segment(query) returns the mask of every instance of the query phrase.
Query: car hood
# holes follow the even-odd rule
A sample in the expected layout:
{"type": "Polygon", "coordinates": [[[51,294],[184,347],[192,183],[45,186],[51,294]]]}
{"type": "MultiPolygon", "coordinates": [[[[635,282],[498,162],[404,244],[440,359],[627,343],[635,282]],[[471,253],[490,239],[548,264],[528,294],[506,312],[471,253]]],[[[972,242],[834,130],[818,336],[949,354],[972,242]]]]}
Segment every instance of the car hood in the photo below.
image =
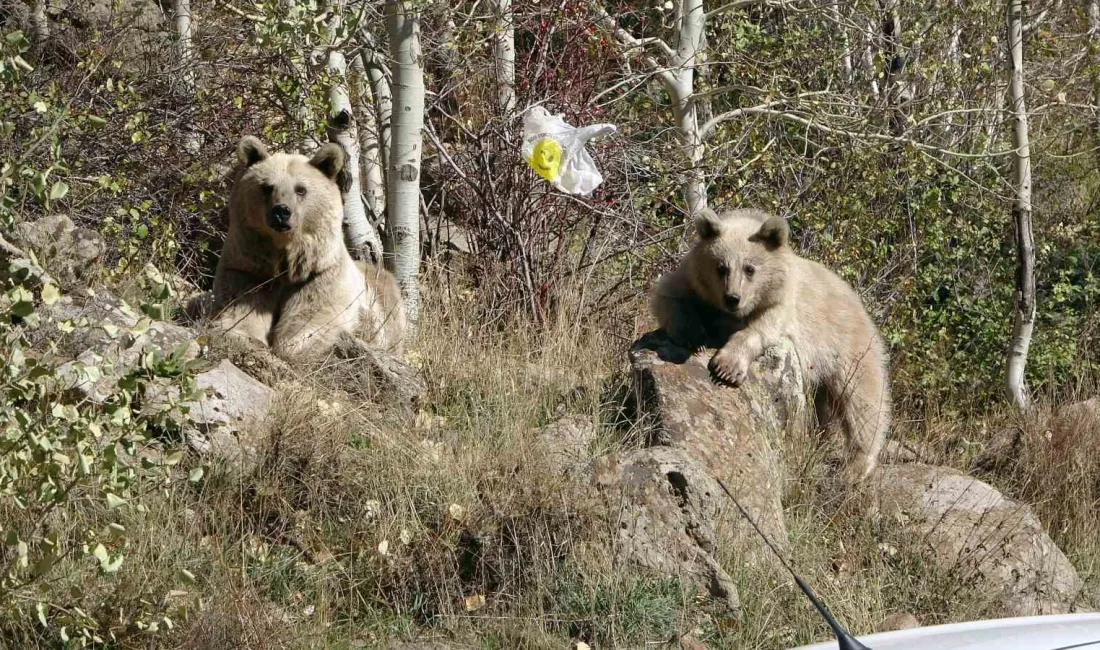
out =
{"type": "MultiPolygon", "coordinates": [[[[872,650],[1070,650],[1100,650],[1100,613],[1055,615],[985,620],[926,627],[870,635],[859,637],[859,641],[872,650]]],[[[793,650],[835,650],[838,644],[834,641],[799,647],[793,650]]]]}

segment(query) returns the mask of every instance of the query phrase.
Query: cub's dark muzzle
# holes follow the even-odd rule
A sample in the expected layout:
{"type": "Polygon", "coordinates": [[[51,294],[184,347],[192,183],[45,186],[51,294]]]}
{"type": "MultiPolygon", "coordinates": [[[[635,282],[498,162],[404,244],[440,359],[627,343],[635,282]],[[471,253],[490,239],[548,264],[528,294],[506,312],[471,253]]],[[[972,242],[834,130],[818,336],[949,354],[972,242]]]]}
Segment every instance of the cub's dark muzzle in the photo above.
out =
{"type": "Polygon", "coordinates": [[[268,216],[268,224],[274,230],[280,232],[285,232],[290,230],[291,211],[289,207],[283,204],[279,204],[272,207],[268,216]]]}

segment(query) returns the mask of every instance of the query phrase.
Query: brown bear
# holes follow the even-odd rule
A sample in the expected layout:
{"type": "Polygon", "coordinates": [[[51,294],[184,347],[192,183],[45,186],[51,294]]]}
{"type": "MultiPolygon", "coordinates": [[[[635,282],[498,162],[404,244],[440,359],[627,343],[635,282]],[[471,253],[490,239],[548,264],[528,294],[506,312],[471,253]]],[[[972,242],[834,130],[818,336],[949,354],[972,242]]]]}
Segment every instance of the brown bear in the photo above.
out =
{"type": "Polygon", "coordinates": [[[239,163],[229,203],[229,231],[215,272],[214,307],[219,327],[232,333],[249,337],[270,346],[275,354],[287,360],[312,358],[328,352],[342,334],[352,334],[372,345],[387,349],[400,349],[406,323],[403,304],[394,276],[383,269],[354,262],[345,244],[342,229],[343,212],[339,179],[346,161],[344,150],[337,144],[323,145],[311,158],[291,153],[270,153],[256,137],[242,137],[237,148],[239,163]]]}
{"type": "Polygon", "coordinates": [[[815,388],[815,407],[820,425],[827,427],[833,415],[838,415],[847,447],[846,481],[855,485],[874,473],[889,424],[891,408],[886,351],[878,331],[857,294],[842,278],[821,264],[798,256],[788,243],[789,231],[785,218],[752,209],[730,211],[720,216],[705,209],[695,221],[699,240],[677,268],[660,279],[651,296],[651,310],[663,330],[676,341],[692,349],[719,347],[708,366],[715,377],[737,387],[746,379],[750,365],[764,350],[786,336],[792,343],[807,381],[815,388]]]}

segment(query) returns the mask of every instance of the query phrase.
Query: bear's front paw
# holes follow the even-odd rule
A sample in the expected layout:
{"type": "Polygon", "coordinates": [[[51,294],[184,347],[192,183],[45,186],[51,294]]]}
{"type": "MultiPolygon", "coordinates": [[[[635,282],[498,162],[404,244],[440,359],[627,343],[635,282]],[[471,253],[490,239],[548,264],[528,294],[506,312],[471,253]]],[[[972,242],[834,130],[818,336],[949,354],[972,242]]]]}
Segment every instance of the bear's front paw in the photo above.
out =
{"type": "Polygon", "coordinates": [[[740,386],[748,376],[750,361],[740,351],[723,348],[714,355],[708,365],[708,369],[719,379],[735,387],[740,386]]]}

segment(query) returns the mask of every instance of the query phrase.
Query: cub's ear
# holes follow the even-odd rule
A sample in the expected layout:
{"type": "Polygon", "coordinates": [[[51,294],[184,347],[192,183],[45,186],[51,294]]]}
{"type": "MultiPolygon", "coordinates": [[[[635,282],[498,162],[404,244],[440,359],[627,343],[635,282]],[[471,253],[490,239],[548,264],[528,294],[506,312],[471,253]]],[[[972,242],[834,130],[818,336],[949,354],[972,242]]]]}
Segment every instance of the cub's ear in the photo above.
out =
{"type": "Polygon", "coordinates": [[[260,140],[253,136],[245,136],[239,142],[237,148],[238,159],[245,167],[249,167],[268,158],[270,154],[267,149],[260,140]]]}
{"type": "Polygon", "coordinates": [[[721,234],[723,227],[720,217],[712,210],[708,208],[704,208],[697,213],[695,219],[695,224],[696,230],[700,238],[704,240],[712,239],[717,237],[721,234]]]}
{"type": "Polygon", "coordinates": [[[341,175],[344,171],[346,160],[346,156],[343,149],[339,144],[333,143],[328,143],[321,147],[313,156],[310,160],[309,163],[319,170],[327,177],[340,184],[341,180],[341,175]]]}
{"type": "Polygon", "coordinates": [[[749,237],[749,241],[762,243],[769,250],[775,250],[783,246],[787,245],[789,237],[789,227],[786,219],[776,215],[772,215],[763,223],[757,233],[749,237]]]}

